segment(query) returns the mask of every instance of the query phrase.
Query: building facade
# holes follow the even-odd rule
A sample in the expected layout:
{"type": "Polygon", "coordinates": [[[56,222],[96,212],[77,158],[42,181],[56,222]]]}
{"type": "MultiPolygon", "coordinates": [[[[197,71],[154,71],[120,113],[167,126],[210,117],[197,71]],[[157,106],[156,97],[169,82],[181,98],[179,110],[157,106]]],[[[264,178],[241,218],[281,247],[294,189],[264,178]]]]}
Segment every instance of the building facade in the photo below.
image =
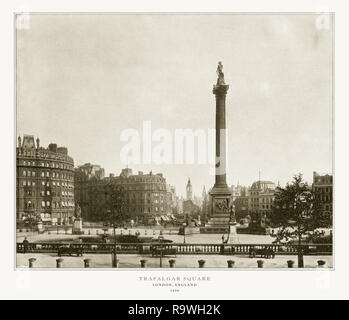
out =
{"type": "Polygon", "coordinates": [[[249,214],[252,220],[251,221],[254,225],[258,225],[260,227],[266,227],[269,223],[269,217],[272,211],[272,206],[274,202],[275,198],[276,186],[274,182],[268,181],[263,181],[259,180],[252,184],[248,191],[248,206],[249,214]]]}
{"type": "Polygon", "coordinates": [[[238,186],[231,186],[233,201],[235,211],[235,215],[237,220],[240,221],[240,219],[244,218],[248,215],[249,207],[249,203],[248,188],[240,185],[236,185],[238,186]]]}
{"type": "Polygon", "coordinates": [[[270,181],[255,181],[251,186],[248,191],[249,197],[248,204],[248,208],[250,212],[261,213],[271,213],[272,207],[275,198],[276,184],[270,181]]]}
{"type": "Polygon", "coordinates": [[[137,174],[133,174],[131,169],[127,168],[122,170],[120,175],[116,176],[112,174],[108,177],[104,177],[99,166],[88,164],[78,167],[75,171],[75,197],[81,208],[82,215],[86,220],[93,221],[99,221],[106,220],[108,216],[107,212],[110,208],[109,200],[112,192],[110,186],[120,187],[123,191],[123,216],[129,221],[140,223],[150,224],[162,217],[172,213],[172,206],[175,202],[174,189],[170,187],[166,184],[166,180],[161,173],[155,174],[151,173],[145,174],[141,171],[137,174]],[[93,167],[99,168],[94,172],[93,167]]]}
{"type": "Polygon", "coordinates": [[[28,219],[39,220],[46,224],[58,225],[72,223],[75,209],[74,190],[74,161],[68,154],[67,148],[63,147],[59,147],[54,143],[49,144],[47,148],[40,147],[40,141],[38,137],[35,142],[34,136],[30,135],[24,135],[23,140],[18,136],[18,145],[16,149],[16,215],[18,221],[23,221],[28,219]]]}
{"type": "Polygon", "coordinates": [[[312,186],[315,196],[322,204],[323,211],[327,214],[332,215],[333,207],[333,176],[328,174],[322,175],[316,172],[313,172],[313,182],[312,186]]]}
{"type": "Polygon", "coordinates": [[[176,194],[176,191],[175,186],[173,186],[169,184],[167,184],[167,197],[168,205],[170,206],[170,210],[172,214],[177,214],[178,212],[178,198],[176,194]]]}

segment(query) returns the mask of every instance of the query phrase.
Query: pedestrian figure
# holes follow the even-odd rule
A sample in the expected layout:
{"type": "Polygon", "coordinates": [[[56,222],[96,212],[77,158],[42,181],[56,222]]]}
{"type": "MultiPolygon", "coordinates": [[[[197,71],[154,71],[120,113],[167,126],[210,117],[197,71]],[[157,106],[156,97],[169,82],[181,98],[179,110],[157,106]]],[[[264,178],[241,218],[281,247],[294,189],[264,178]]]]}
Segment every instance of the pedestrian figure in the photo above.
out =
{"type": "Polygon", "coordinates": [[[28,252],[29,242],[27,239],[27,238],[26,236],[22,243],[24,248],[24,253],[27,253],[28,252]]]}
{"type": "Polygon", "coordinates": [[[222,243],[225,243],[225,237],[226,236],[222,235],[222,243]]]}

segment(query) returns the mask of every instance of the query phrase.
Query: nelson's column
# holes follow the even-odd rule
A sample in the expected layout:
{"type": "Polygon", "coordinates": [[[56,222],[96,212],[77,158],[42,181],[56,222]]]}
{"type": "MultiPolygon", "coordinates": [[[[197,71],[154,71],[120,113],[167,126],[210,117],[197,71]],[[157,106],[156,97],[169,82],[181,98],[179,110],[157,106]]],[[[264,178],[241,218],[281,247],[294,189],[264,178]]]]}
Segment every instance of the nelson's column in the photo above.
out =
{"type": "Polygon", "coordinates": [[[216,99],[216,156],[215,179],[215,183],[210,192],[211,200],[211,216],[206,226],[200,229],[202,233],[222,233],[235,234],[235,217],[232,202],[232,193],[226,182],[226,95],[229,87],[224,80],[223,66],[221,62],[218,62],[217,73],[218,77],[217,82],[213,87],[213,93],[216,99]]]}

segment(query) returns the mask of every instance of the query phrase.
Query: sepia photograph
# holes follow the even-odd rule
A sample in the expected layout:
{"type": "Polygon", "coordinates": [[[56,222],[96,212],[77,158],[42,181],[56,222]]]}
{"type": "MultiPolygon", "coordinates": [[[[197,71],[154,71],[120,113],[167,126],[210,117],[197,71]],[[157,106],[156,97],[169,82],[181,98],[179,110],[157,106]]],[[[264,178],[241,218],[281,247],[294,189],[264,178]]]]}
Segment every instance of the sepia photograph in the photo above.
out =
{"type": "Polygon", "coordinates": [[[15,158],[15,246],[15,270],[106,270],[167,269],[237,271],[334,269],[334,174],[334,13],[319,13],[15,13],[14,18],[15,138],[13,142],[15,158]]]}

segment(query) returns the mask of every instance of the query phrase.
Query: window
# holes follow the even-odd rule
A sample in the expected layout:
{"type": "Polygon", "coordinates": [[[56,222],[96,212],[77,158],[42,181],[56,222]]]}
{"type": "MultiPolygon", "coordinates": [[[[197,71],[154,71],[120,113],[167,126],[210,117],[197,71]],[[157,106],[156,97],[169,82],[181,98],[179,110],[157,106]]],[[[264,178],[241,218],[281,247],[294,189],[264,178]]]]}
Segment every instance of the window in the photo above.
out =
{"type": "Polygon", "coordinates": [[[23,183],[23,186],[26,186],[26,181],[24,179],[23,183]]]}
{"type": "Polygon", "coordinates": [[[32,186],[35,186],[35,181],[33,181],[32,184],[32,186]]]}
{"type": "Polygon", "coordinates": [[[35,171],[33,171],[32,174],[33,177],[35,177],[35,171]]]}
{"type": "Polygon", "coordinates": [[[41,207],[42,206],[44,209],[45,205],[45,201],[42,201],[41,207]]]}
{"type": "Polygon", "coordinates": [[[49,207],[50,207],[50,201],[46,201],[46,206],[49,207]]]}
{"type": "Polygon", "coordinates": [[[55,178],[55,172],[53,172],[52,175],[53,178],[55,178]]]}
{"type": "Polygon", "coordinates": [[[23,176],[26,177],[26,171],[23,171],[23,176]]]}
{"type": "Polygon", "coordinates": [[[41,172],[41,177],[44,177],[44,172],[41,172]]]}
{"type": "Polygon", "coordinates": [[[46,165],[42,162],[41,165],[43,167],[46,165]]]}
{"type": "Polygon", "coordinates": [[[28,171],[28,177],[31,177],[31,171],[28,171]]]}
{"type": "Polygon", "coordinates": [[[49,177],[49,172],[47,170],[46,174],[46,177],[49,177]]]}
{"type": "Polygon", "coordinates": [[[48,189],[46,192],[46,195],[50,195],[50,191],[48,189]]]}

